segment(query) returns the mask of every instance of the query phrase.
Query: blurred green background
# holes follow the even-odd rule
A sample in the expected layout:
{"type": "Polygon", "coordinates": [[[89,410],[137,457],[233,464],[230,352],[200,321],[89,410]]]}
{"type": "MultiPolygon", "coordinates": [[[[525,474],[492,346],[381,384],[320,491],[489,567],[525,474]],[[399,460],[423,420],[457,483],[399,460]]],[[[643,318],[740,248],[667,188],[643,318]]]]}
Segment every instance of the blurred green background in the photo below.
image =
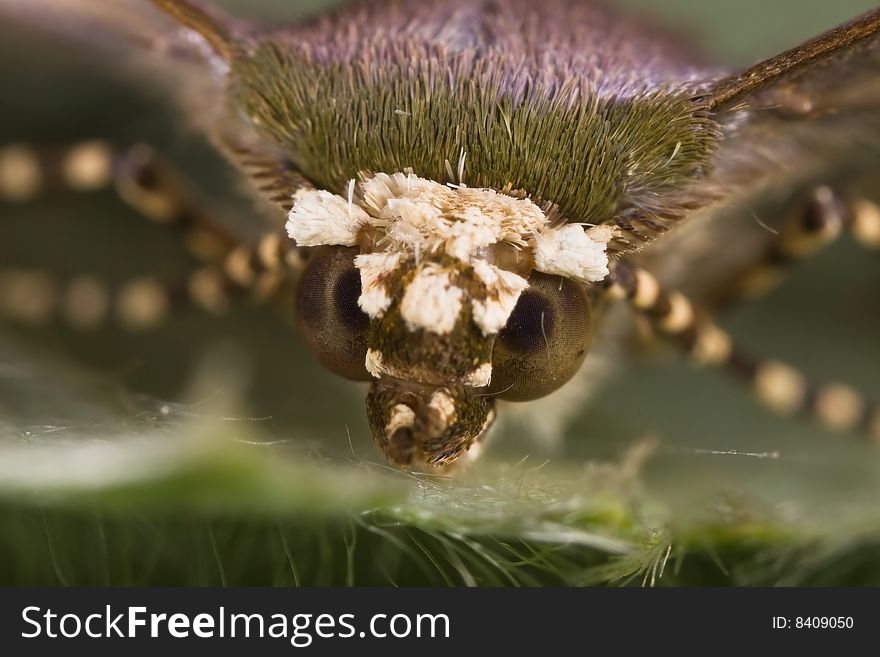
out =
{"type": "MultiPolygon", "coordinates": [[[[398,585],[659,583],[664,584],[880,584],[879,534],[880,453],[867,444],[766,415],[737,383],[721,373],[697,371],[665,351],[628,363],[551,446],[511,423],[499,428],[480,467],[454,480],[408,475],[385,468],[370,442],[360,387],[340,380],[315,366],[289,326],[271,310],[244,305],[220,321],[186,310],[159,331],[134,336],[111,328],[84,335],[58,327],[37,330],[0,326],[0,584],[393,584],[398,585]]],[[[146,140],[175,161],[222,210],[253,222],[251,205],[236,192],[234,175],[198,136],[188,133],[166,101],[135,79],[122,79],[76,50],[10,33],[0,43],[0,142],[54,143],[101,137],[123,144],[146,140]]],[[[727,312],[720,321],[755,352],[793,361],[814,377],[846,379],[879,399],[880,266],[875,256],[842,239],[763,301],[727,312]]],[[[47,268],[63,276],[87,271],[119,279],[149,271],[173,280],[193,265],[174,236],[137,217],[110,194],[58,194],[27,206],[0,206],[0,264],[47,268]]],[[[874,6],[866,1],[707,2],[627,0],[624,4],[652,13],[696,42],[721,63],[737,67],[773,54],[874,6]]],[[[281,21],[315,12],[327,2],[227,0],[221,4],[241,15],[281,21]]]]}

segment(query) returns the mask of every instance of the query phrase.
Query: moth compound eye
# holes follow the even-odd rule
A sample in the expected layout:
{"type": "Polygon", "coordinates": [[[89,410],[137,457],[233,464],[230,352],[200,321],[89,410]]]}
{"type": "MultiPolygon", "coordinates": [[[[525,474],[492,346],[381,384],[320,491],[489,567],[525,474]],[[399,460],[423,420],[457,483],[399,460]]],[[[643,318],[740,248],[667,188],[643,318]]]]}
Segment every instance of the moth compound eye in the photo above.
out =
{"type": "Polygon", "coordinates": [[[494,345],[492,359],[492,377],[489,390],[501,399],[512,401],[528,401],[547,395],[566,383],[579,369],[589,348],[592,325],[590,305],[584,286],[568,279],[534,272],[529,279],[529,286],[521,295],[504,328],[499,332],[494,345]]]}
{"type": "Polygon", "coordinates": [[[353,259],[358,253],[358,249],[343,247],[323,247],[316,250],[309,260],[299,282],[296,297],[296,308],[297,322],[309,348],[323,366],[338,375],[352,380],[371,380],[365,367],[366,347],[366,334],[370,318],[358,307],[358,299],[361,293],[360,273],[353,263],[353,259]]]}

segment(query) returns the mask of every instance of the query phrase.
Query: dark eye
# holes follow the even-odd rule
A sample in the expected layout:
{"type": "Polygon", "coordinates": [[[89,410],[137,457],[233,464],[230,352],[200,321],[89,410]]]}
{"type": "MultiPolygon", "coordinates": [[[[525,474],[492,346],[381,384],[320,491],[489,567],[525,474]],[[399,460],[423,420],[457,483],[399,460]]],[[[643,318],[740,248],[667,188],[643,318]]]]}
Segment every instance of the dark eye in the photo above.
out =
{"type": "Polygon", "coordinates": [[[494,345],[492,359],[492,376],[489,390],[502,399],[513,401],[527,401],[547,395],[568,381],[579,369],[589,347],[592,326],[590,306],[585,288],[580,284],[561,277],[536,273],[529,278],[529,287],[521,295],[504,328],[499,332],[494,345]]]}
{"type": "Polygon", "coordinates": [[[335,373],[346,378],[356,380],[367,380],[371,378],[365,368],[366,344],[366,332],[369,325],[369,317],[357,306],[361,290],[360,273],[353,263],[353,259],[358,253],[357,249],[342,247],[323,247],[316,250],[309,260],[299,282],[296,297],[297,321],[309,348],[323,366],[335,373]]]}

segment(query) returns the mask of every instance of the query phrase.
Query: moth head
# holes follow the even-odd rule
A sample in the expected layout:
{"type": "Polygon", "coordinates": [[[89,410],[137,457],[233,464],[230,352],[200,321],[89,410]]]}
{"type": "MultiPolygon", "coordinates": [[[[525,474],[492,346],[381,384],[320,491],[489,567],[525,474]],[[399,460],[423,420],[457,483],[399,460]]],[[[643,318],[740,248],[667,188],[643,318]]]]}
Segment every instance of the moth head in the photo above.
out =
{"type": "Polygon", "coordinates": [[[574,375],[587,353],[591,331],[591,313],[585,283],[607,276],[606,245],[611,232],[598,231],[591,234],[580,225],[553,226],[533,202],[490,190],[451,187],[406,174],[380,175],[363,181],[358,197],[350,186],[349,199],[315,190],[298,193],[286,228],[300,246],[316,246],[301,277],[296,298],[298,323],[309,347],[323,366],[346,378],[373,382],[367,398],[367,412],[375,443],[394,465],[444,470],[466,455],[473,457],[495,417],[494,400],[526,401],[550,394],[574,375]]]}

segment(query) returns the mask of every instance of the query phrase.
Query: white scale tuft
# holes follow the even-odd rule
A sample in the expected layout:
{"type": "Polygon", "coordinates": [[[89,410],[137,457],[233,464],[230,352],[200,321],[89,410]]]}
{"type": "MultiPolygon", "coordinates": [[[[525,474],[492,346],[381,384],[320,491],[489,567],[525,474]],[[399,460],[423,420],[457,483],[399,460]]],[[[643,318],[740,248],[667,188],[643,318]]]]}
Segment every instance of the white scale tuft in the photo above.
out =
{"type": "Polygon", "coordinates": [[[415,422],[415,414],[411,407],[404,404],[397,404],[392,409],[390,420],[384,429],[386,436],[391,437],[398,429],[405,428],[412,428],[415,422]]]}
{"type": "Polygon", "coordinates": [[[569,224],[556,228],[540,231],[533,246],[536,269],[547,274],[555,274],[588,283],[602,280],[609,274],[607,250],[607,245],[614,235],[613,229],[607,226],[597,226],[585,231],[581,225],[569,224]]]}
{"type": "Polygon", "coordinates": [[[379,252],[355,256],[354,263],[360,271],[361,277],[361,294],[358,300],[359,307],[370,317],[380,317],[390,305],[392,300],[382,280],[384,275],[395,270],[399,265],[404,253],[398,252],[379,252]]]}
{"type": "Polygon", "coordinates": [[[360,228],[369,222],[370,218],[362,208],[354,204],[349,204],[348,200],[324,190],[300,190],[294,196],[294,204],[288,216],[286,227],[289,236],[300,246],[340,245],[351,246],[356,244],[360,228]]]}
{"type": "Polygon", "coordinates": [[[435,412],[440,425],[439,432],[445,431],[452,422],[456,414],[456,406],[454,401],[446,389],[440,388],[434,392],[431,396],[427,407],[435,412]]]}
{"type": "Polygon", "coordinates": [[[536,270],[588,283],[599,281],[608,275],[607,245],[615,233],[611,227],[601,226],[586,229],[574,223],[551,228],[547,216],[534,202],[487,189],[445,185],[407,173],[378,174],[360,183],[360,200],[354,200],[354,186],[349,186],[349,199],[321,190],[302,190],[296,193],[286,226],[289,236],[302,246],[357,244],[361,229],[373,229],[385,234],[378,242],[379,252],[358,256],[354,262],[361,272],[362,292],[358,305],[371,317],[380,317],[392,303],[381,279],[398,268],[404,256],[411,253],[420,269],[406,290],[400,306],[403,317],[410,329],[422,328],[440,334],[451,331],[462,307],[464,291],[451,283],[450,272],[422,258],[440,252],[471,265],[479,278],[489,287],[485,299],[471,299],[474,319],[486,335],[498,332],[505,324],[527,282],[523,277],[491,265],[483,256],[486,248],[503,241],[532,251],[536,270]]]}
{"type": "Polygon", "coordinates": [[[362,187],[364,209],[371,215],[370,224],[383,230],[392,243],[390,250],[403,249],[416,253],[443,252],[467,263],[480,249],[502,241],[525,245],[524,238],[543,226],[547,220],[543,212],[530,200],[516,198],[487,189],[448,186],[410,174],[398,173],[392,175],[381,173],[363,182],[362,187]]]}
{"type": "Polygon", "coordinates": [[[485,335],[496,333],[504,327],[522,291],[528,287],[528,281],[523,277],[490,264],[483,260],[475,260],[472,265],[476,274],[486,285],[488,289],[488,294],[486,298],[472,300],[472,310],[474,320],[481,329],[485,335]]]}
{"type": "Polygon", "coordinates": [[[419,267],[415,276],[406,288],[400,307],[401,315],[410,331],[422,329],[442,335],[451,332],[454,327],[462,308],[464,291],[452,283],[451,275],[453,272],[432,262],[424,262],[419,267]]]}

